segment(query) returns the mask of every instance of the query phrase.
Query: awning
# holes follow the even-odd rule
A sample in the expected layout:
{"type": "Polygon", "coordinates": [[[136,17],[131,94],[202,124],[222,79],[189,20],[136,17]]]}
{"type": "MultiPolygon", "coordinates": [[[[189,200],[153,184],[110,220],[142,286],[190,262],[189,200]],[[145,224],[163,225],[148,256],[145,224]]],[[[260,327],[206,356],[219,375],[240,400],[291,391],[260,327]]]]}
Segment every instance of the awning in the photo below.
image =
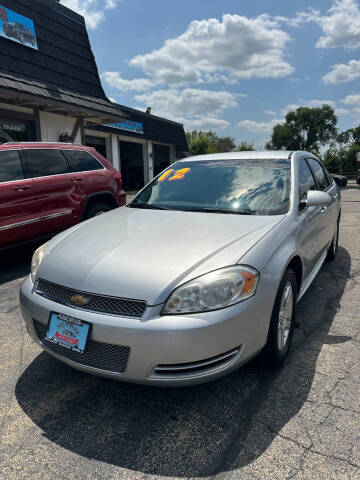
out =
{"type": "Polygon", "coordinates": [[[72,117],[83,118],[86,125],[94,125],[106,123],[124,121],[128,116],[110,101],[105,98],[92,97],[56,86],[56,85],[45,82],[41,82],[22,76],[4,71],[0,70],[0,102],[6,103],[34,109],[37,108],[46,111],[72,117]]]}

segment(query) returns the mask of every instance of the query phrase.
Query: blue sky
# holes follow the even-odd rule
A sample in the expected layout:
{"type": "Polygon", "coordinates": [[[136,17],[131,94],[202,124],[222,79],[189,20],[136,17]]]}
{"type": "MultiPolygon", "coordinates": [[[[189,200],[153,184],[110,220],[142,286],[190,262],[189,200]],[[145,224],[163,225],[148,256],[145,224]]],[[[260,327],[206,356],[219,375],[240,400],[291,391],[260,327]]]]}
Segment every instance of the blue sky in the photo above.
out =
{"type": "Polygon", "coordinates": [[[260,149],[269,138],[274,124],[283,120],[285,112],[299,105],[319,106],[324,102],[329,103],[337,110],[340,131],[360,124],[360,6],[357,0],[314,1],[254,0],[114,0],[63,0],[62,2],[85,16],[92,46],[107,95],[119,103],[138,108],[152,107],[152,113],[182,122],[186,129],[212,129],[223,135],[232,135],[238,143],[243,140],[252,141],[260,149]]]}

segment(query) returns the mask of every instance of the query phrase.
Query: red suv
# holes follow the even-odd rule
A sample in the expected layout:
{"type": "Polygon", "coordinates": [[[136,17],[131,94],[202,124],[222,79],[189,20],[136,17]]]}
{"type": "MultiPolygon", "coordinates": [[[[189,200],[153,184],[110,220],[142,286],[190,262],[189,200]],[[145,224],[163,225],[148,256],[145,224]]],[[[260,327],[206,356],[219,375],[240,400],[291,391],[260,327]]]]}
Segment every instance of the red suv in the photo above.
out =
{"type": "Polygon", "coordinates": [[[51,235],[67,228],[83,220],[125,204],[126,195],[122,187],[121,174],[93,148],[78,145],[59,143],[13,143],[0,145],[0,249],[44,236],[51,235]]]}

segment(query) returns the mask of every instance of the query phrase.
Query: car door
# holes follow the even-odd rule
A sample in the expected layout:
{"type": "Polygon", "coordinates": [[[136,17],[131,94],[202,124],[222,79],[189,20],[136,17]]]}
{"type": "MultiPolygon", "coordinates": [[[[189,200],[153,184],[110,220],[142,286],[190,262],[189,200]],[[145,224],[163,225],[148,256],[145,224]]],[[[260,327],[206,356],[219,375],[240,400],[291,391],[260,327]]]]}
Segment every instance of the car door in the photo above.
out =
{"type": "Polygon", "coordinates": [[[317,190],[318,187],[312,171],[304,157],[299,161],[298,168],[299,200],[298,226],[297,226],[298,238],[297,236],[298,249],[303,259],[304,267],[304,279],[306,280],[313,270],[320,259],[323,250],[322,243],[322,238],[323,234],[322,229],[322,215],[320,207],[306,207],[306,200],[308,191],[313,190],[317,190]]]}
{"type": "Polygon", "coordinates": [[[25,176],[33,179],[35,188],[40,200],[39,203],[39,214],[43,219],[39,227],[39,234],[44,235],[48,235],[67,228],[75,224],[77,220],[76,213],[77,198],[73,191],[77,188],[71,174],[69,165],[66,159],[59,149],[52,148],[31,148],[23,149],[22,153],[24,166],[25,176]]]}
{"type": "Polygon", "coordinates": [[[96,157],[86,150],[74,149],[68,149],[63,151],[68,160],[75,177],[84,182],[86,180],[87,191],[85,192],[90,194],[99,191],[103,191],[108,183],[109,172],[104,167],[96,157]]]}
{"type": "Polygon", "coordinates": [[[36,224],[38,216],[37,211],[37,198],[32,179],[25,179],[22,164],[18,150],[5,149],[0,151],[0,248],[23,242],[30,239],[36,235],[34,225],[36,224]]]}
{"type": "Polygon", "coordinates": [[[331,244],[334,234],[338,213],[337,198],[338,192],[334,180],[331,185],[324,169],[318,160],[310,157],[307,160],[317,182],[317,189],[325,192],[329,194],[331,198],[331,203],[327,206],[319,207],[321,215],[320,218],[321,230],[321,249],[323,250],[331,244]]]}

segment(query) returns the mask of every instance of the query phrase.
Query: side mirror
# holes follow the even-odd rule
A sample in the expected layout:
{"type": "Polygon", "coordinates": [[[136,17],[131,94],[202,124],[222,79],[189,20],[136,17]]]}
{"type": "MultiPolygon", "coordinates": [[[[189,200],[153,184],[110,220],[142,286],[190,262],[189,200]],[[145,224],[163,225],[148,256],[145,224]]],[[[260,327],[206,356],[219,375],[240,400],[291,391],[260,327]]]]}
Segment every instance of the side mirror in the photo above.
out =
{"type": "Polygon", "coordinates": [[[305,201],[307,207],[319,207],[328,206],[331,202],[332,201],[331,197],[328,193],[320,191],[316,191],[312,190],[307,192],[307,196],[306,203],[305,201]]]}

